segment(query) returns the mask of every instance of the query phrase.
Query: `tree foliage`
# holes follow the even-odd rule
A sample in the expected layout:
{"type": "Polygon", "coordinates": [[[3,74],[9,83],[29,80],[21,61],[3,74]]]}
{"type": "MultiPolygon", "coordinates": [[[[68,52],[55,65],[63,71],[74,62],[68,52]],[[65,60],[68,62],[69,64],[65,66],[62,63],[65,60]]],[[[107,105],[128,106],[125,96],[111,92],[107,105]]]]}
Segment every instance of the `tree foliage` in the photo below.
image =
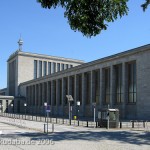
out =
{"type": "MultiPolygon", "coordinates": [[[[127,15],[128,11],[128,9],[127,4],[128,0],[37,0],[41,5],[44,9],[45,8],[51,9],[52,7],[55,8],[58,6],[60,6],[65,9],[64,15],[68,20],[68,22],[70,26],[74,31],[78,31],[82,32],[82,34],[88,37],[95,36],[101,32],[102,30],[106,30],[109,22],[113,22],[119,17],[121,18],[122,16],[127,15]]],[[[146,9],[149,3],[149,0],[146,0],[146,3],[142,5],[144,11],[146,9]]]]}
{"type": "Polygon", "coordinates": [[[145,11],[150,3],[150,0],[146,0],[146,2],[140,6],[144,9],[142,10],[145,11]]]}

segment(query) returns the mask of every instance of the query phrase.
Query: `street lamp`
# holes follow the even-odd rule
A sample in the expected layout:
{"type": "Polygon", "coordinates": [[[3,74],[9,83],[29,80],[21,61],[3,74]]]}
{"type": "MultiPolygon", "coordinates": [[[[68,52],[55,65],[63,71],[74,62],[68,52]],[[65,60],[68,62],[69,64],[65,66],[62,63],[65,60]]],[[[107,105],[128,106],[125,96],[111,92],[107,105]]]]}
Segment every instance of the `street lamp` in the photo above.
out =
{"type": "Polygon", "coordinates": [[[46,121],[46,112],[47,102],[44,102],[44,106],[45,116],[45,123],[46,121]]]}
{"type": "Polygon", "coordinates": [[[13,104],[11,104],[11,108],[12,116],[13,118],[13,104]]]}
{"type": "Polygon", "coordinates": [[[25,113],[25,121],[26,119],[26,109],[27,105],[28,104],[24,103],[25,113]]]}
{"type": "Polygon", "coordinates": [[[71,115],[72,109],[71,104],[70,104],[73,100],[73,99],[72,95],[66,95],[67,99],[68,99],[69,107],[69,123],[71,126],[71,119],[72,113],[71,115]]]}
{"type": "Polygon", "coordinates": [[[93,103],[94,111],[94,124],[96,119],[95,118],[95,116],[96,104],[97,103],[93,103]]]}
{"type": "Polygon", "coordinates": [[[77,115],[79,121],[79,113],[80,101],[77,101],[77,115]]]}

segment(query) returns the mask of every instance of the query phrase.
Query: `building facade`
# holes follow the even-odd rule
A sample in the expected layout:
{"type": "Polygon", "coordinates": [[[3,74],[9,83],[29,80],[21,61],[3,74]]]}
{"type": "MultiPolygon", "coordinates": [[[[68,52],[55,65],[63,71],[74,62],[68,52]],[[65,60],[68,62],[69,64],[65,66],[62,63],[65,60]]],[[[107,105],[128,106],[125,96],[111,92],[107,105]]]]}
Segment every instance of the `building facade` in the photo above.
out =
{"type": "Polygon", "coordinates": [[[87,63],[65,70],[36,79],[31,80],[20,84],[19,89],[20,95],[26,97],[26,102],[28,106],[28,111],[31,113],[37,113],[41,114],[44,113],[44,103],[47,102],[51,107],[51,115],[64,116],[68,116],[68,103],[66,95],[72,95],[74,100],[72,104],[72,111],[73,115],[77,115],[77,101],[80,101],[80,116],[85,117],[93,117],[93,103],[96,103],[96,114],[100,108],[105,108],[109,105],[110,108],[118,108],[120,112],[120,118],[125,119],[150,119],[150,79],[149,81],[150,73],[150,64],[149,60],[150,56],[150,45],[146,45],[144,46],[127,51],[111,56],[87,63]]]}
{"type": "Polygon", "coordinates": [[[11,96],[19,96],[19,90],[18,88],[19,84],[30,80],[40,78],[44,76],[52,74],[63,70],[68,69],[73,67],[84,63],[84,62],[79,60],[71,59],[60,57],[51,56],[38,54],[34,54],[21,51],[22,50],[18,50],[10,56],[7,62],[8,81],[7,84],[7,94],[11,96]]]}
{"type": "MultiPolygon", "coordinates": [[[[20,49],[10,56],[8,60],[8,78],[7,95],[14,96],[14,111],[18,113],[24,113],[24,103],[27,103],[27,112],[31,114],[45,114],[45,109],[44,104],[45,102],[50,105],[51,115],[60,116],[68,116],[68,101],[65,95],[72,95],[73,101],[71,104],[72,115],[77,115],[78,108],[80,117],[93,117],[93,104],[96,105],[96,117],[98,114],[98,110],[109,107],[112,108],[118,108],[120,112],[120,119],[150,119],[150,79],[149,81],[150,74],[150,64],[149,60],[150,56],[150,45],[146,45],[104,58],[86,63],[80,60],[77,60],[38,54],[34,54],[21,51],[20,49]],[[80,101],[80,107],[76,103],[80,101]]],[[[4,88],[0,93],[7,91],[4,88]]]]}

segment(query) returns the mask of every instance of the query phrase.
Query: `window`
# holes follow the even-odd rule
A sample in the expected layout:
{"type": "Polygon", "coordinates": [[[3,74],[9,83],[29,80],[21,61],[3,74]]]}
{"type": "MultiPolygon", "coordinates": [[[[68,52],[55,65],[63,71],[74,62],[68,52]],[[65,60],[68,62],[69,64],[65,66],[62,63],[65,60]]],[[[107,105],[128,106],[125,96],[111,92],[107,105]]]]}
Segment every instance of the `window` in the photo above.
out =
{"type": "MultiPolygon", "coordinates": [[[[68,78],[64,78],[64,95],[68,95],[68,78]]],[[[68,101],[66,96],[65,99],[65,105],[67,105],[67,101],[68,101]]]]}
{"type": "MultiPolygon", "coordinates": [[[[74,76],[70,76],[70,87],[69,91],[70,93],[68,94],[72,95],[73,99],[74,97],[74,88],[75,90],[74,85],[74,76]]],[[[74,101],[72,101],[71,104],[74,105],[74,101]]]]}
{"type": "Polygon", "coordinates": [[[94,80],[93,78],[95,85],[94,89],[95,87],[95,94],[94,92],[95,96],[94,94],[95,99],[94,103],[95,101],[97,105],[99,103],[100,91],[100,71],[98,70],[96,70],[92,73],[94,73],[94,80]]]}
{"type": "Polygon", "coordinates": [[[64,64],[61,64],[61,70],[64,70],[64,64]]]}
{"type": "Polygon", "coordinates": [[[52,96],[51,91],[51,83],[52,82],[48,81],[48,100],[47,101],[48,105],[51,105],[51,94],[52,96]]]}
{"type": "Polygon", "coordinates": [[[46,76],[47,74],[47,63],[48,62],[44,61],[44,66],[43,75],[46,76]]]}
{"type": "Polygon", "coordinates": [[[67,65],[66,63],[66,69],[70,68],[69,67],[68,63],[67,65]]]}
{"type": "Polygon", "coordinates": [[[128,63],[128,102],[131,103],[135,103],[136,101],[136,63],[134,62],[130,62],[132,63],[128,63]]]}
{"type": "Polygon", "coordinates": [[[58,97],[58,104],[61,105],[62,103],[62,80],[60,78],[58,81],[58,88],[59,94],[57,95],[58,97]]]}
{"type": "Polygon", "coordinates": [[[60,63],[57,63],[57,72],[61,71],[60,70],[60,63]]]}
{"type": "Polygon", "coordinates": [[[48,74],[51,74],[51,62],[48,62],[48,74]]]}
{"type": "Polygon", "coordinates": [[[34,60],[34,79],[38,78],[37,77],[37,60],[34,60]]]}
{"type": "Polygon", "coordinates": [[[117,65],[114,67],[115,71],[115,93],[116,103],[121,103],[122,101],[123,92],[122,91],[122,65],[120,64],[121,65],[117,65]]]}
{"type": "Polygon", "coordinates": [[[109,104],[110,100],[110,68],[106,68],[105,70],[104,68],[104,88],[105,86],[104,93],[104,102],[105,104],[109,104]]]}
{"type": "Polygon", "coordinates": [[[53,62],[52,70],[53,72],[51,73],[55,73],[56,71],[56,64],[57,63],[53,62]]]}
{"type": "Polygon", "coordinates": [[[39,77],[42,77],[42,61],[39,61],[39,77]]]}
{"type": "Polygon", "coordinates": [[[90,72],[86,72],[88,73],[85,73],[85,90],[86,92],[85,97],[87,106],[89,103],[90,105],[91,93],[90,95],[91,91],[91,87],[90,89],[91,85],[91,76],[90,72]]]}
{"type": "Polygon", "coordinates": [[[56,81],[53,81],[53,101],[54,99],[53,104],[55,107],[56,105],[56,81]]]}
{"type": "Polygon", "coordinates": [[[80,102],[80,105],[82,105],[82,74],[78,74],[80,75],[77,75],[77,100],[81,101],[80,102]]]}

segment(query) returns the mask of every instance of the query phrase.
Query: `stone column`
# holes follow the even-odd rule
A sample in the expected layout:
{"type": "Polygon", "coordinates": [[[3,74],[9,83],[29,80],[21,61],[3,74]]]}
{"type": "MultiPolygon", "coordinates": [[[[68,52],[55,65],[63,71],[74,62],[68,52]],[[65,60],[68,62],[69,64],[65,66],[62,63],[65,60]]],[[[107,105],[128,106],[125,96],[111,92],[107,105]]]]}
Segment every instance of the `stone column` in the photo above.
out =
{"type": "Polygon", "coordinates": [[[3,104],[2,108],[2,112],[6,112],[6,100],[2,100],[2,106],[3,104]]]}
{"type": "Polygon", "coordinates": [[[37,79],[39,76],[39,61],[37,59],[37,79]]]}
{"type": "Polygon", "coordinates": [[[48,75],[48,61],[46,62],[47,64],[46,68],[47,66],[46,70],[47,69],[46,75],[48,75]]]}

